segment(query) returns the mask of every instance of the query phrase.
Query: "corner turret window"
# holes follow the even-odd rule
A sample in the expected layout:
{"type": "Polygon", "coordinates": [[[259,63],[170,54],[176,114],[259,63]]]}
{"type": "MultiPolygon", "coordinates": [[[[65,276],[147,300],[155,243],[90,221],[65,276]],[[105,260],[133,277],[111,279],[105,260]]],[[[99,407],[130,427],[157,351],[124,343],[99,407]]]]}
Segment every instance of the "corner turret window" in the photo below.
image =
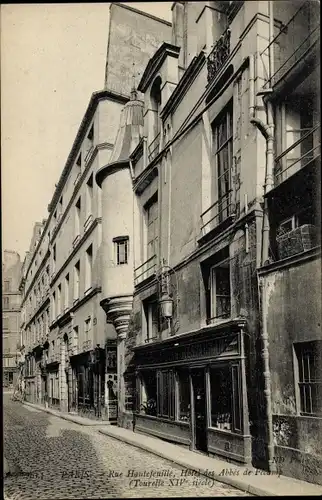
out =
{"type": "Polygon", "coordinates": [[[115,261],[117,265],[129,264],[128,263],[129,249],[129,237],[127,236],[120,236],[113,239],[114,244],[115,248],[115,261]]]}

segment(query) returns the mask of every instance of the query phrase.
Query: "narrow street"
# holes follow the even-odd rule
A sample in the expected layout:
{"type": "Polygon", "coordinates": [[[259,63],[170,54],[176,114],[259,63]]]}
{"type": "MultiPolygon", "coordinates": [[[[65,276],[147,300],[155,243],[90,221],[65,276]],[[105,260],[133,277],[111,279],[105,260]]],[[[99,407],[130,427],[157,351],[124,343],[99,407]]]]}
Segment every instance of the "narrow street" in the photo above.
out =
{"type": "Polygon", "coordinates": [[[10,394],[4,394],[4,454],[13,472],[4,479],[4,493],[8,500],[62,499],[83,498],[175,497],[220,496],[250,496],[245,493],[213,480],[205,478],[181,477],[181,469],[170,462],[121,442],[100,434],[96,428],[84,427],[10,400],[10,394]]]}

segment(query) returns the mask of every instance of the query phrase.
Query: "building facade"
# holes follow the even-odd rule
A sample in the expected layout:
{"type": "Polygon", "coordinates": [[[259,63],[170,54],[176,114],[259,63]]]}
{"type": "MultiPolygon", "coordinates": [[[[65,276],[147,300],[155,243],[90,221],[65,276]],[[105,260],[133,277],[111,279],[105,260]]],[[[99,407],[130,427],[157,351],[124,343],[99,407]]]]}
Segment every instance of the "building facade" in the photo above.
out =
{"type": "Polygon", "coordinates": [[[20,255],[14,251],[4,250],[2,266],[2,338],[3,352],[2,356],[3,378],[3,385],[6,387],[14,387],[17,380],[20,343],[20,318],[21,298],[19,290],[19,284],[21,268],[21,262],[20,255]]]}
{"type": "Polygon", "coordinates": [[[113,151],[122,109],[130,99],[130,91],[135,77],[145,65],[159,43],[170,36],[170,24],[122,4],[111,3],[106,70],[104,90],[93,93],[67,160],[48,208],[48,218],[35,226],[30,248],[27,254],[20,285],[23,296],[21,324],[23,340],[25,396],[28,401],[56,407],[63,411],[76,412],[89,417],[115,421],[117,417],[117,405],[116,334],[114,326],[107,323],[104,312],[100,305],[102,280],[102,209],[101,190],[94,180],[97,171],[108,162],[113,151]]]}
{"type": "MultiPolygon", "coordinates": [[[[313,175],[320,158],[320,146],[317,141],[319,122],[316,83],[316,37],[319,18],[314,2],[174,2],[173,9],[172,38],[157,49],[144,70],[138,88],[143,97],[143,132],[135,149],[105,165],[95,177],[103,192],[103,217],[117,220],[126,254],[120,279],[107,280],[115,261],[105,266],[102,303],[107,317],[118,328],[118,424],[233,461],[244,463],[317,482],[318,473],[303,474],[303,457],[312,469],[320,467],[319,451],[314,443],[314,429],[320,433],[321,425],[319,378],[296,380],[295,352],[302,349],[293,343],[305,342],[305,362],[318,367],[321,336],[319,319],[320,304],[317,281],[312,288],[310,303],[300,322],[300,276],[308,286],[320,274],[314,208],[319,184],[313,175]],[[290,262],[286,242],[280,253],[276,235],[279,227],[299,233],[305,243],[295,246],[298,256],[290,262]],[[303,219],[293,217],[300,201],[303,206],[303,219]],[[312,412],[302,416],[301,404],[310,404],[312,412]],[[290,190],[277,195],[277,183],[290,190]],[[309,403],[300,403],[309,391],[313,394],[309,403]],[[302,177],[295,188],[292,184],[295,174],[302,177]],[[113,195],[117,191],[119,204],[115,205],[113,195]],[[288,271],[299,260],[297,271],[288,271]],[[282,402],[293,395],[292,404],[282,402]],[[280,264],[268,263],[279,258],[280,264]]],[[[105,229],[105,258],[110,260],[115,242],[105,229]]]]}

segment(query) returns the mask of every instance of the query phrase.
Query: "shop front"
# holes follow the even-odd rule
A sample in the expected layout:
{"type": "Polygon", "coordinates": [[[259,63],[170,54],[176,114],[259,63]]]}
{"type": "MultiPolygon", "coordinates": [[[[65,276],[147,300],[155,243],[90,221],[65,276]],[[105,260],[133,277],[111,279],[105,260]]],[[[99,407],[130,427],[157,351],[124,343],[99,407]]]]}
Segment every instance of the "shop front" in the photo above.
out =
{"type": "Polygon", "coordinates": [[[245,369],[244,343],[245,325],[244,321],[235,320],[219,326],[208,327],[191,334],[178,336],[146,346],[138,346],[134,348],[137,379],[135,423],[135,430],[146,433],[187,446],[191,449],[211,455],[218,455],[230,460],[243,463],[251,463],[251,439],[249,433],[249,426],[245,369]]]}

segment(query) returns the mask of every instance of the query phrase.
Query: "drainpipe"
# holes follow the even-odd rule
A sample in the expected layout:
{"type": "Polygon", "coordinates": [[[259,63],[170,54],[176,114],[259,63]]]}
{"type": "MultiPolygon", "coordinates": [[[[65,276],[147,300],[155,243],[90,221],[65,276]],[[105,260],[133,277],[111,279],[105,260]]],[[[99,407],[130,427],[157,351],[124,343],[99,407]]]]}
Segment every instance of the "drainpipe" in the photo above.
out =
{"type": "MultiPolygon", "coordinates": [[[[264,286],[260,283],[260,296],[261,320],[260,333],[262,341],[262,356],[264,368],[264,392],[266,403],[266,410],[268,441],[267,445],[268,455],[268,468],[269,472],[276,472],[276,465],[274,461],[274,441],[272,411],[271,384],[271,376],[270,376],[267,322],[267,318],[266,295],[264,286]]],[[[274,152],[274,124],[272,103],[268,100],[266,104],[266,124],[256,117],[254,74],[251,74],[250,81],[250,95],[251,99],[250,110],[250,122],[256,126],[266,140],[266,163],[265,174],[264,195],[266,195],[273,186],[274,152]]],[[[262,225],[261,254],[261,266],[265,265],[268,259],[269,251],[269,223],[268,204],[266,196],[264,196],[263,218],[262,225]]],[[[270,81],[273,74],[273,57],[272,42],[274,35],[273,7],[272,0],[269,0],[268,4],[269,14],[269,75],[270,81]]]]}

